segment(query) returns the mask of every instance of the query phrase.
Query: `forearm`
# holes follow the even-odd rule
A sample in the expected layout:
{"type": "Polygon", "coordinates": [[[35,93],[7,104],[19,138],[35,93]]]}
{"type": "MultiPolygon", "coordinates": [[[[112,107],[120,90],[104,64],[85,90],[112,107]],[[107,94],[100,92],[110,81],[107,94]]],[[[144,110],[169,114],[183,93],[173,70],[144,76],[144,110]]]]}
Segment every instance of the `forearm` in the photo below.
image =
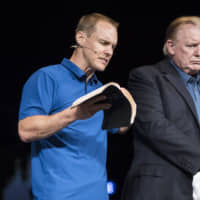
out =
{"type": "Polygon", "coordinates": [[[80,119],[78,120],[83,120],[88,118],[92,116],[97,112],[104,109],[109,109],[111,105],[106,103],[101,104],[97,104],[96,102],[104,100],[106,98],[103,96],[98,96],[86,102],[74,107],[70,107],[58,113],[51,115],[47,116],[41,115],[33,116],[25,118],[19,121],[18,128],[19,135],[22,141],[26,142],[30,142],[36,140],[42,139],[50,136],[54,134],[54,133],[67,126],[74,121],[80,119]]]}
{"type": "Polygon", "coordinates": [[[19,121],[18,128],[19,135],[21,140],[24,142],[29,142],[41,139],[48,137],[52,135],[56,132],[67,126],[75,120],[76,120],[76,116],[74,112],[74,109],[69,108],[57,113],[52,115],[46,116],[42,115],[38,115],[25,118],[19,121]]]}

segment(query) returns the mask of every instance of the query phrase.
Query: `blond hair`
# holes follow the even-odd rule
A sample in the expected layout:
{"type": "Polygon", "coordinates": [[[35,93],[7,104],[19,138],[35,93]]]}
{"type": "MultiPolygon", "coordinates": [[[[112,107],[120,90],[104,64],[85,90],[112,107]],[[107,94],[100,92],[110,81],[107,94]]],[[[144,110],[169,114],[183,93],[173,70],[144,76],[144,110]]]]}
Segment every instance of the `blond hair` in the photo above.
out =
{"type": "Polygon", "coordinates": [[[172,21],[169,25],[166,31],[165,42],[163,48],[163,52],[165,56],[168,56],[169,55],[166,44],[167,40],[172,39],[170,40],[174,40],[176,39],[178,30],[182,27],[180,26],[187,24],[191,24],[196,26],[200,26],[200,17],[196,16],[181,16],[183,17],[179,17],[172,21]]]}
{"type": "Polygon", "coordinates": [[[99,13],[93,13],[89,14],[82,16],[76,28],[76,33],[80,31],[84,31],[85,32],[89,35],[94,31],[95,27],[96,23],[100,21],[105,21],[111,24],[117,29],[119,25],[119,23],[118,22],[114,20],[109,17],[99,13]]]}

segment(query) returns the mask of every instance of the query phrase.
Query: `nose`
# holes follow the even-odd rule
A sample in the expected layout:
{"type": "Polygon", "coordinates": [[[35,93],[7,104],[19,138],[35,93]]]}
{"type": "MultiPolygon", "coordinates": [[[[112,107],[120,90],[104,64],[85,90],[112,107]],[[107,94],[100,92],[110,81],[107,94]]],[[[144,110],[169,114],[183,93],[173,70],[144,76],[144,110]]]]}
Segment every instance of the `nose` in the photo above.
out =
{"type": "Polygon", "coordinates": [[[105,50],[105,54],[108,56],[112,56],[113,55],[113,51],[114,51],[112,46],[108,45],[110,46],[107,46],[105,50]]]}
{"type": "Polygon", "coordinates": [[[195,56],[200,57],[200,46],[199,44],[195,50],[195,56]]]}

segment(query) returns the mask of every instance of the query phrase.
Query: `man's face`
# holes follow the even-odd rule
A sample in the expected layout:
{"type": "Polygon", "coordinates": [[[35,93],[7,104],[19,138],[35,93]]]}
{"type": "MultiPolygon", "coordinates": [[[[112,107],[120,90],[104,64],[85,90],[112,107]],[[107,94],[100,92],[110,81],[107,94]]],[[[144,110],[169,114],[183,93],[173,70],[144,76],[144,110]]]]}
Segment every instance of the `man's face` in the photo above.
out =
{"type": "Polygon", "coordinates": [[[172,57],[172,59],[178,67],[188,74],[193,75],[200,71],[200,27],[189,24],[188,24],[181,26],[177,33],[177,36],[175,41],[171,41],[171,45],[168,49],[172,57]]]}
{"type": "Polygon", "coordinates": [[[111,24],[107,22],[101,21],[100,21],[96,24],[94,32],[92,32],[90,36],[87,36],[82,44],[83,48],[82,47],[83,55],[84,59],[86,63],[85,64],[87,67],[95,71],[104,71],[110,60],[113,54],[115,48],[117,44],[117,29],[111,24]]]}

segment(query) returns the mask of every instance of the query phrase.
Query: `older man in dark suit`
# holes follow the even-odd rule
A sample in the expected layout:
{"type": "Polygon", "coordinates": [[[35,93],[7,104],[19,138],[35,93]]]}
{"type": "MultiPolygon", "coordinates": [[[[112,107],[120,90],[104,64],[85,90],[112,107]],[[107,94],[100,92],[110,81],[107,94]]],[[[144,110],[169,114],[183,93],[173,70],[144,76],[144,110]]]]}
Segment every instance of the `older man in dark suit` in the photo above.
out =
{"type": "Polygon", "coordinates": [[[200,164],[200,69],[200,17],[194,16],[189,16],[185,17],[180,17],[171,22],[166,33],[166,38],[163,50],[166,58],[155,65],[139,67],[130,72],[128,86],[136,102],[138,107],[135,124],[133,128],[134,140],[134,158],[126,179],[122,195],[122,200],[185,200],[200,199],[200,186],[199,176],[200,164]]]}

